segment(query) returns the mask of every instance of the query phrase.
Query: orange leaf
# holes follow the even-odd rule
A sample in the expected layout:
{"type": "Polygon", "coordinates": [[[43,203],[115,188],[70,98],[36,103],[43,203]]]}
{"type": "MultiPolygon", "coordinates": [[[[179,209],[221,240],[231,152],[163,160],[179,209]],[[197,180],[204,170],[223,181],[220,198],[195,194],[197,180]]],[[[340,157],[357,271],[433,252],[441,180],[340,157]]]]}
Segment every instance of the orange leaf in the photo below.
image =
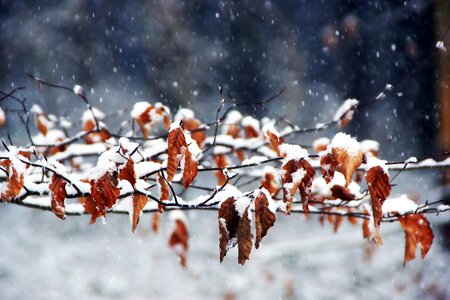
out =
{"type": "Polygon", "coordinates": [[[0,127],[3,127],[6,121],[5,113],[3,109],[0,106],[0,127]]]}
{"type": "Polygon", "coordinates": [[[116,202],[118,197],[120,194],[120,189],[116,187],[118,183],[117,174],[113,174],[108,172],[101,177],[97,181],[91,180],[90,182],[91,186],[91,203],[87,203],[90,201],[86,201],[85,205],[85,209],[87,212],[86,206],[86,202],[88,206],[94,206],[95,210],[90,207],[91,219],[91,223],[94,223],[97,217],[106,215],[106,210],[111,208],[116,202]]]}
{"type": "Polygon", "coordinates": [[[140,215],[142,210],[145,206],[147,204],[148,200],[147,196],[143,195],[144,194],[135,193],[133,199],[133,207],[132,226],[132,232],[134,232],[136,228],[139,221],[140,215]]]}
{"type": "Polygon", "coordinates": [[[332,153],[337,163],[336,170],[345,175],[346,181],[346,187],[351,183],[353,174],[356,169],[360,166],[362,161],[363,155],[361,151],[359,151],[355,154],[351,154],[344,149],[336,148],[332,148],[332,153]]]}
{"type": "Polygon", "coordinates": [[[257,250],[261,241],[263,237],[267,235],[268,230],[273,226],[276,219],[275,213],[269,209],[269,200],[264,192],[260,192],[257,196],[255,200],[255,217],[256,239],[255,246],[257,250]]]}
{"type": "Polygon", "coordinates": [[[304,159],[296,160],[290,160],[282,166],[283,174],[281,179],[283,187],[283,201],[287,203],[287,214],[290,214],[290,210],[292,201],[297,189],[299,189],[301,195],[303,208],[305,212],[309,212],[308,202],[311,192],[311,188],[315,172],[314,168],[311,165],[308,161],[304,159]]]}
{"type": "Polygon", "coordinates": [[[259,132],[252,126],[245,126],[244,128],[246,133],[246,137],[249,138],[255,138],[259,136],[259,132]]]}
{"type": "Polygon", "coordinates": [[[411,215],[399,216],[398,219],[405,233],[405,251],[404,264],[405,266],[408,262],[416,257],[416,253],[417,245],[420,244],[421,252],[421,257],[423,260],[430,249],[434,239],[434,235],[429,222],[423,215],[419,214],[409,214],[411,215]]]}
{"type": "Polygon", "coordinates": [[[237,236],[238,242],[238,260],[239,264],[244,265],[249,258],[250,253],[252,249],[253,240],[253,236],[251,232],[251,224],[249,216],[249,205],[245,210],[245,211],[242,217],[239,221],[237,236]]]}
{"type": "Polygon", "coordinates": [[[189,149],[186,149],[185,154],[185,161],[183,173],[183,185],[185,189],[189,186],[196,177],[197,175],[198,165],[197,161],[193,158],[189,149]]]}
{"type": "Polygon", "coordinates": [[[42,135],[46,136],[47,133],[49,128],[48,128],[47,124],[49,121],[44,114],[36,114],[35,118],[36,124],[38,130],[42,135]]]}
{"type": "Polygon", "coordinates": [[[234,247],[237,243],[237,234],[239,223],[239,215],[235,208],[235,199],[231,197],[222,203],[219,209],[218,214],[218,220],[220,237],[219,241],[220,255],[220,262],[222,263],[223,259],[230,248],[234,247]]]}
{"type": "MultiPolygon", "coordinates": [[[[224,168],[228,166],[230,164],[228,159],[226,155],[224,154],[218,154],[214,156],[214,162],[217,168],[224,168]]],[[[216,176],[218,180],[218,185],[222,186],[226,181],[227,179],[222,170],[217,170],[216,172],[216,176]]]]}
{"type": "Polygon", "coordinates": [[[329,153],[321,157],[320,163],[321,167],[321,172],[326,182],[328,183],[333,179],[334,175],[334,171],[337,167],[338,163],[332,153],[329,153]]]}
{"type": "Polygon", "coordinates": [[[153,232],[158,233],[159,229],[159,222],[161,213],[158,211],[153,214],[152,223],[152,228],[153,232]]]}
{"type": "Polygon", "coordinates": [[[374,219],[375,233],[375,241],[379,244],[383,243],[379,234],[379,228],[382,217],[383,216],[382,205],[391,192],[391,186],[389,182],[389,176],[385,172],[381,166],[376,166],[369,169],[366,175],[366,179],[368,186],[369,191],[371,198],[371,205],[374,219]]]}
{"type": "MultiPolygon", "coordinates": [[[[197,129],[201,127],[201,122],[198,120],[194,118],[188,118],[190,119],[183,120],[183,124],[182,125],[183,129],[190,131],[198,130],[197,129]]],[[[199,131],[191,133],[191,138],[196,141],[200,148],[201,146],[202,148],[204,142],[206,138],[206,135],[204,131],[199,131]]]]}
{"type": "Polygon", "coordinates": [[[170,131],[168,137],[168,151],[167,174],[167,178],[170,183],[172,181],[184,153],[187,148],[187,146],[183,130],[180,126],[170,131]]]}
{"type": "MultiPolygon", "coordinates": [[[[169,199],[169,188],[168,184],[161,174],[158,173],[158,181],[160,196],[160,201],[170,200],[169,199]]],[[[160,204],[158,204],[159,212],[161,212],[161,214],[164,210],[164,205],[160,204]]]]}
{"type": "Polygon", "coordinates": [[[51,193],[51,206],[53,211],[57,217],[63,220],[65,219],[65,205],[64,201],[67,196],[67,193],[65,187],[67,182],[63,178],[53,173],[51,181],[49,185],[49,189],[51,193]]]}
{"type": "Polygon", "coordinates": [[[183,267],[186,267],[186,258],[189,247],[188,240],[188,236],[189,238],[187,227],[184,221],[180,219],[175,219],[175,228],[170,236],[168,244],[176,253],[180,258],[180,262],[183,267]]]}
{"type": "Polygon", "coordinates": [[[278,148],[279,145],[283,143],[283,138],[280,138],[279,136],[268,130],[266,132],[266,140],[268,140],[272,148],[276,153],[279,157],[280,156],[280,152],[278,148]]]}
{"type": "Polygon", "coordinates": [[[262,179],[261,186],[262,187],[268,190],[271,196],[273,196],[277,194],[278,190],[278,186],[276,182],[274,174],[270,172],[266,172],[264,175],[264,178],[262,179]]]}
{"type": "Polygon", "coordinates": [[[132,186],[134,186],[136,182],[136,174],[134,168],[134,161],[130,158],[129,158],[125,166],[120,170],[119,177],[120,180],[126,180],[130,182],[132,186]]]}
{"type": "Polygon", "coordinates": [[[352,120],[354,113],[354,109],[350,109],[344,114],[338,122],[339,128],[343,128],[344,127],[352,120]]]}
{"type": "Polygon", "coordinates": [[[12,200],[18,196],[21,190],[24,185],[24,175],[17,172],[10,160],[4,160],[0,165],[4,167],[8,172],[8,176],[6,176],[6,184],[0,196],[2,200],[7,202],[12,200]]]}

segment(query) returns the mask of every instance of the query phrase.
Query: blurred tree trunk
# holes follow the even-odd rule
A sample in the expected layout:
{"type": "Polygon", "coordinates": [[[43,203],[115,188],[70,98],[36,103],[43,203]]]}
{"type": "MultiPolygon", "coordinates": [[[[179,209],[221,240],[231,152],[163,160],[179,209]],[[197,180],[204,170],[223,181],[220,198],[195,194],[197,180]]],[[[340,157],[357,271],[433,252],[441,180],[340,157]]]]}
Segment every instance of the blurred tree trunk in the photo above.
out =
{"type": "MultiPolygon", "coordinates": [[[[437,66],[438,79],[437,88],[437,92],[440,116],[439,117],[440,124],[439,131],[439,137],[440,147],[442,151],[450,151],[450,56],[448,52],[450,49],[446,52],[442,51],[438,51],[437,66]]],[[[450,7],[448,0],[436,0],[436,7],[435,17],[436,23],[436,39],[441,39],[445,33],[449,25],[450,7]]],[[[450,195],[450,170],[447,168],[442,170],[442,183],[444,186],[444,191],[443,195],[444,199],[449,199],[450,195]]],[[[450,252],[450,222],[447,222],[441,225],[441,230],[443,238],[443,245],[446,250],[450,252]]],[[[447,38],[443,43],[448,47],[450,43],[450,38],[447,38]]]]}

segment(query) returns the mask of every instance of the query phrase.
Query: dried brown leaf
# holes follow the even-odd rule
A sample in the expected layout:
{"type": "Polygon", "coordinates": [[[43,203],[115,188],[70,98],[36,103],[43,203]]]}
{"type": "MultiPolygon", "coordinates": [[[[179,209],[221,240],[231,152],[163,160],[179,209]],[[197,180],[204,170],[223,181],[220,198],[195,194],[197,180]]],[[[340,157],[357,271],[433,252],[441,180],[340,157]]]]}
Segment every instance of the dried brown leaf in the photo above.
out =
{"type": "Polygon", "coordinates": [[[255,246],[257,250],[263,237],[267,235],[268,230],[273,226],[276,220],[276,214],[269,209],[269,202],[265,193],[261,192],[257,196],[255,200],[255,217],[256,239],[255,246]]]}
{"type": "Polygon", "coordinates": [[[186,263],[187,253],[189,248],[188,239],[189,236],[186,224],[180,218],[175,221],[175,228],[170,237],[168,244],[175,252],[180,258],[180,264],[184,267],[186,267],[186,263]]]}
{"type": "Polygon", "coordinates": [[[433,243],[434,235],[429,222],[423,215],[419,214],[409,214],[411,215],[399,216],[398,219],[405,233],[405,251],[404,264],[405,266],[408,262],[416,257],[416,253],[417,245],[420,244],[421,253],[421,257],[423,260],[430,249],[433,243]]]}
{"type": "Polygon", "coordinates": [[[49,189],[51,193],[51,206],[53,211],[57,217],[63,220],[65,219],[65,201],[67,194],[65,187],[67,182],[60,176],[53,174],[51,181],[49,185],[49,189]]]}

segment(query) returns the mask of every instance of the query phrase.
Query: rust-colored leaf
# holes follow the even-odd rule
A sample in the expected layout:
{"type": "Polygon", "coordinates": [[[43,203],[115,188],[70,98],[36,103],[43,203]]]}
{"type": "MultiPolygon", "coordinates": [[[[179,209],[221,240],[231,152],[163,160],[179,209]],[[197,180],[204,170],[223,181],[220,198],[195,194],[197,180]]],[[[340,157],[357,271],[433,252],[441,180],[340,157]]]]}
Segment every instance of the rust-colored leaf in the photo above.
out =
{"type": "Polygon", "coordinates": [[[228,127],[227,133],[226,134],[231,136],[236,139],[237,138],[241,137],[241,136],[240,132],[241,128],[239,125],[235,124],[230,124],[228,127]]]}
{"type": "Polygon", "coordinates": [[[145,206],[147,204],[148,200],[147,196],[143,195],[144,194],[135,193],[133,199],[133,207],[132,226],[132,232],[134,232],[139,222],[140,215],[142,211],[142,210],[145,206]]]}
{"type": "Polygon", "coordinates": [[[244,265],[249,258],[250,253],[252,249],[253,240],[253,236],[251,232],[251,224],[249,214],[251,214],[250,210],[248,206],[245,210],[242,216],[239,221],[237,236],[238,236],[238,260],[239,264],[244,265]]]}
{"type": "Polygon", "coordinates": [[[167,175],[167,179],[170,183],[172,181],[182,157],[186,153],[184,153],[187,148],[187,146],[183,130],[180,126],[170,131],[168,137],[168,152],[167,175]]]}
{"type": "Polygon", "coordinates": [[[6,169],[9,175],[5,177],[6,183],[3,189],[0,198],[4,201],[8,202],[12,200],[18,196],[21,190],[24,185],[24,174],[19,174],[9,160],[4,160],[0,165],[6,169]]]}
{"type": "MultiPolygon", "coordinates": [[[[227,167],[230,163],[226,155],[224,154],[218,154],[214,156],[214,162],[216,167],[219,168],[223,168],[227,167]]],[[[226,181],[227,179],[222,170],[217,170],[216,172],[216,176],[218,180],[218,185],[222,186],[226,181]]]]}
{"type": "Polygon", "coordinates": [[[247,138],[255,138],[259,136],[259,132],[252,126],[245,126],[244,128],[246,135],[247,138]]]}
{"type": "Polygon", "coordinates": [[[332,153],[337,163],[336,167],[336,171],[338,171],[344,175],[346,179],[346,187],[351,183],[354,171],[361,165],[362,161],[363,155],[361,151],[351,154],[344,149],[336,148],[332,148],[332,153]]]}
{"type": "Polygon", "coordinates": [[[369,239],[371,237],[371,233],[369,225],[369,219],[364,219],[362,225],[363,238],[365,239],[369,239]]]}
{"type": "Polygon", "coordinates": [[[389,182],[389,176],[385,172],[381,166],[376,166],[369,169],[366,175],[366,179],[371,199],[371,205],[373,214],[375,231],[375,239],[378,244],[382,243],[381,237],[379,235],[379,228],[381,220],[383,215],[382,206],[384,202],[389,195],[391,191],[391,186],[389,182]]]}
{"type": "MultiPolygon", "coordinates": [[[[160,200],[160,201],[164,201],[169,200],[169,188],[168,184],[164,178],[159,172],[158,174],[158,179],[157,181],[159,186],[160,200]]],[[[164,210],[164,205],[160,204],[158,204],[159,211],[161,214],[164,210]]]]}
{"type": "Polygon", "coordinates": [[[326,182],[328,183],[332,180],[334,176],[334,172],[338,164],[333,154],[329,153],[321,157],[320,163],[321,167],[321,172],[326,182]]]}
{"type": "Polygon", "coordinates": [[[184,267],[186,267],[186,261],[187,253],[189,248],[188,239],[189,236],[186,224],[180,219],[175,219],[175,228],[170,236],[168,244],[175,252],[180,258],[180,264],[184,267]]]}
{"type": "Polygon", "coordinates": [[[0,127],[3,127],[6,122],[6,118],[4,110],[0,107],[0,127]]]}
{"type": "MultiPolygon", "coordinates": [[[[182,125],[183,129],[190,131],[193,131],[199,129],[201,125],[200,121],[194,118],[188,118],[190,119],[183,120],[183,124],[182,125]]],[[[206,135],[204,131],[197,131],[191,133],[191,138],[196,141],[199,146],[199,147],[203,147],[203,144],[206,138],[206,135]]]]}
{"type": "Polygon", "coordinates": [[[274,212],[269,209],[269,200],[264,192],[260,192],[257,196],[255,200],[255,217],[256,239],[255,246],[257,250],[263,237],[267,235],[268,230],[273,226],[276,220],[276,216],[274,212]]]}
{"type": "Polygon", "coordinates": [[[186,148],[185,155],[185,161],[183,173],[183,185],[185,189],[191,184],[196,177],[197,175],[198,167],[198,163],[192,156],[191,152],[187,149],[186,148]]]}
{"type": "Polygon", "coordinates": [[[315,170],[308,161],[304,159],[298,160],[290,160],[282,166],[282,170],[284,171],[281,179],[283,187],[283,201],[287,203],[287,214],[290,214],[290,210],[293,198],[298,188],[299,189],[302,200],[303,209],[307,212],[309,212],[309,208],[308,203],[311,192],[311,188],[313,180],[315,174],[315,170]]]}
{"type": "Polygon", "coordinates": [[[152,219],[152,229],[154,233],[158,233],[159,229],[159,225],[161,212],[158,211],[154,213],[152,219]]]}
{"type": "Polygon", "coordinates": [[[220,255],[220,262],[222,263],[223,259],[230,248],[234,247],[237,243],[237,234],[239,223],[239,215],[235,208],[235,199],[231,197],[222,203],[219,209],[218,214],[219,233],[220,235],[219,241],[220,255]]]}
{"type": "Polygon", "coordinates": [[[53,211],[57,217],[63,220],[65,219],[65,201],[67,194],[65,187],[67,182],[60,176],[53,174],[51,181],[49,185],[49,189],[51,193],[51,206],[53,211]]]}
{"type": "MultiPolygon", "coordinates": [[[[90,180],[91,188],[91,199],[87,199],[93,202],[87,204],[88,206],[93,205],[96,209],[89,208],[92,217],[91,219],[91,223],[94,223],[97,217],[106,215],[106,210],[111,208],[116,202],[118,197],[120,194],[120,189],[116,187],[118,183],[117,174],[107,172],[101,177],[97,180],[90,180]]],[[[85,210],[87,210],[85,204],[85,210]]]]}
{"type": "Polygon", "coordinates": [[[136,174],[134,168],[134,162],[130,157],[124,167],[120,170],[119,177],[120,180],[126,180],[130,182],[132,186],[134,186],[136,182],[136,174]]]}
{"type": "Polygon", "coordinates": [[[49,129],[47,125],[49,122],[49,121],[44,114],[36,114],[35,119],[37,128],[40,133],[44,136],[46,136],[49,129]]]}
{"type": "Polygon", "coordinates": [[[276,195],[278,191],[278,187],[274,174],[270,172],[266,172],[264,175],[264,176],[261,183],[261,187],[264,188],[269,191],[269,192],[271,196],[275,196],[276,195]]]}
{"type": "Polygon", "coordinates": [[[356,198],[356,196],[350,192],[347,188],[340,185],[334,185],[331,189],[332,195],[335,199],[339,199],[347,201],[355,200],[356,198]]]}
{"type": "Polygon", "coordinates": [[[283,138],[280,138],[280,137],[269,130],[267,130],[265,134],[266,134],[266,140],[268,140],[270,144],[272,149],[275,151],[278,156],[280,156],[280,152],[278,148],[279,145],[283,143],[283,138]]]}
{"type": "Polygon", "coordinates": [[[430,249],[434,239],[434,235],[429,222],[423,215],[419,214],[409,214],[411,215],[399,216],[398,219],[405,233],[405,251],[404,264],[405,266],[408,262],[416,257],[416,253],[417,245],[420,244],[421,253],[421,257],[423,260],[430,249]]]}
{"type": "Polygon", "coordinates": [[[344,128],[353,118],[354,113],[354,109],[350,109],[344,114],[338,122],[339,128],[344,128]]]}

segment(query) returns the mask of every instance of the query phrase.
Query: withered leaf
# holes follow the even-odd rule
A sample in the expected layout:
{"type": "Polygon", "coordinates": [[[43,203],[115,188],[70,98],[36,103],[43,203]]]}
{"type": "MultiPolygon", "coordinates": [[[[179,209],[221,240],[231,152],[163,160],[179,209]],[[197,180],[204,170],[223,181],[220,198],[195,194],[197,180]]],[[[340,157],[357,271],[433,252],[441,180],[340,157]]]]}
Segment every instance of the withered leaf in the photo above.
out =
{"type": "Polygon", "coordinates": [[[18,196],[21,190],[24,185],[24,175],[17,172],[10,160],[5,160],[0,163],[0,166],[4,167],[8,172],[8,176],[6,176],[6,184],[0,196],[1,200],[8,202],[12,200],[18,196]]]}
{"type": "MultiPolygon", "coordinates": [[[[160,201],[164,201],[169,200],[169,188],[168,184],[164,178],[159,172],[157,181],[159,186],[160,200],[160,201]]],[[[161,214],[164,210],[164,205],[160,204],[158,204],[159,212],[161,212],[161,214]]]]}
{"type": "Polygon", "coordinates": [[[250,212],[249,211],[249,207],[247,207],[242,217],[239,221],[238,230],[238,260],[239,264],[244,265],[249,258],[250,253],[252,249],[253,240],[253,236],[251,232],[251,224],[249,216],[250,212]]]}
{"type": "Polygon", "coordinates": [[[383,243],[379,234],[379,228],[381,220],[383,215],[382,206],[384,202],[389,195],[391,191],[391,186],[389,182],[389,176],[385,172],[381,166],[376,166],[369,169],[366,175],[366,179],[371,199],[371,205],[373,214],[375,230],[375,241],[379,244],[383,243]]]}
{"type": "Polygon", "coordinates": [[[67,182],[60,176],[53,174],[51,181],[49,185],[49,189],[51,193],[51,206],[53,211],[57,217],[63,220],[65,219],[65,201],[67,194],[65,187],[67,182]]]}
{"type": "Polygon", "coordinates": [[[239,223],[239,215],[235,208],[235,198],[230,197],[222,203],[219,209],[218,214],[219,234],[220,262],[222,262],[228,250],[235,246],[237,243],[237,234],[239,223]]]}
{"type": "Polygon", "coordinates": [[[267,130],[265,134],[266,134],[266,140],[268,140],[272,148],[278,156],[280,156],[280,152],[278,148],[279,145],[283,143],[283,138],[280,138],[280,137],[269,130],[267,130]]]}
{"type": "MultiPolygon", "coordinates": [[[[214,162],[217,168],[224,168],[228,166],[229,165],[229,161],[226,155],[224,154],[218,154],[214,156],[214,162]]],[[[218,185],[222,186],[226,181],[227,179],[225,175],[222,170],[217,170],[216,172],[216,176],[218,180],[218,185]]]]}
{"type": "Polygon", "coordinates": [[[256,239],[255,246],[257,250],[263,237],[267,235],[268,230],[273,226],[276,220],[276,214],[269,209],[269,200],[264,192],[260,192],[257,196],[255,200],[255,217],[256,239]]]}
{"type": "Polygon", "coordinates": [[[191,184],[196,177],[197,176],[198,166],[198,162],[193,158],[189,149],[186,149],[185,154],[185,161],[183,173],[183,185],[185,189],[191,184]]]}
{"type": "Polygon", "coordinates": [[[271,196],[275,196],[277,194],[278,190],[278,186],[276,182],[274,174],[270,172],[266,172],[264,175],[264,178],[262,179],[261,186],[262,187],[269,191],[269,192],[271,196]]]}
{"type": "Polygon", "coordinates": [[[91,208],[89,209],[92,217],[91,219],[91,223],[94,223],[97,217],[106,215],[106,210],[111,208],[116,202],[118,197],[120,194],[120,189],[116,187],[118,183],[117,174],[107,172],[97,180],[90,180],[91,188],[91,197],[90,201],[86,201],[85,205],[85,209],[87,212],[86,206],[86,202],[88,206],[94,206],[95,210],[91,208]]]}
{"type": "Polygon", "coordinates": [[[351,183],[354,171],[361,165],[362,161],[363,155],[361,151],[351,154],[344,149],[338,148],[332,148],[332,153],[337,163],[336,167],[336,171],[338,171],[344,175],[346,179],[346,187],[351,183]]]}
{"type": "Polygon", "coordinates": [[[421,257],[423,260],[430,249],[433,243],[434,235],[429,222],[423,215],[419,214],[409,214],[411,215],[399,216],[398,219],[405,233],[405,251],[404,264],[405,266],[408,262],[416,257],[416,253],[417,245],[420,244],[421,253],[421,257]]]}
{"type": "Polygon", "coordinates": [[[134,186],[136,182],[136,174],[134,168],[134,162],[130,157],[127,161],[126,165],[120,170],[119,177],[120,180],[125,180],[129,181],[132,186],[134,186]]]}
{"type": "Polygon", "coordinates": [[[167,179],[170,183],[172,181],[183,155],[187,148],[187,146],[183,130],[180,126],[170,131],[168,137],[168,151],[167,174],[167,179]]]}
{"type": "Polygon", "coordinates": [[[144,208],[148,201],[148,197],[144,195],[143,194],[135,193],[133,197],[133,207],[132,226],[132,232],[134,232],[139,222],[140,215],[143,208],[144,208]]]}
{"type": "Polygon", "coordinates": [[[340,199],[345,201],[349,201],[357,199],[356,198],[356,196],[350,192],[347,188],[340,185],[335,185],[331,188],[332,196],[336,199],[340,199]]]}
{"type": "Polygon", "coordinates": [[[309,208],[308,203],[311,192],[311,188],[313,180],[315,174],[315,170],[308,161],[304,159],[298,160],[290,160],[282,166],[283,173],[281,180],[283,187],[283,201],[287,203],[287,214],[290,214],[290,210],[293,198],[298,188],[299,189],[302,200],[303,209],[307,212],[309,212],[309,208]],[[302,174],[299,179],[295,177],[296,172],[301,172],[302,174]]]}
{"type": "Polygon", "coordinates": [[[186,224],[180,219],[175,219],[175,228],[170,237],[168,244],[175,252],[180,258],[180,264],[184,267],[186,267],[186,263],[187,253],[189,248],[188,239],[189,236],[186,224]]]}
{"type": "MultiPolygon", "coordinates": [[[[201,125],[200,121],[194,118],[188,118],[190,119],[183,120],[183,124],[182,125],[183,129],[190,131],[193,131],[199,129],[201,125]]],[[[203,147],[204,142],[206,138],[206,135],[204,131],[197,131],[191,133],[191,138],[196,141],[199,146],[199,147],[203,147]]]]}

